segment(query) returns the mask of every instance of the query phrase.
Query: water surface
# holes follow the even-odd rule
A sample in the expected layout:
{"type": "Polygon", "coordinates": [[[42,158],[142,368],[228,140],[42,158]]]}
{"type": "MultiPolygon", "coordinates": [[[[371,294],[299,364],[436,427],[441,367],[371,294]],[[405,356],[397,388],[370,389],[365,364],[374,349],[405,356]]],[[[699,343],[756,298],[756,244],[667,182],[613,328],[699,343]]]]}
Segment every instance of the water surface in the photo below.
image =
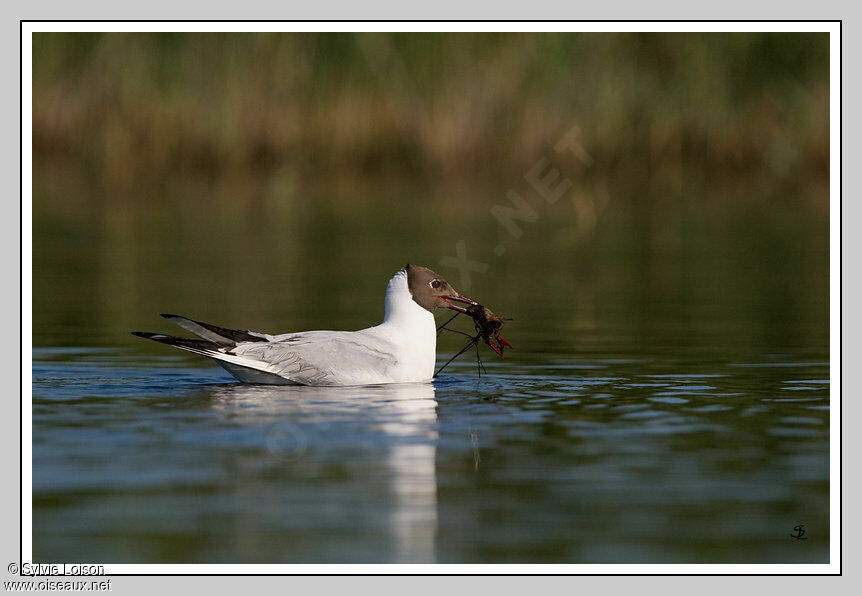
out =
{"type": "Polygon", "coordinates": [[[726,360],[687,355],[672,359],[642,354],[531,354],[503,362],[486,359],[487,375],[478,378],[474,364],[465,360],[450,367],[433,383],[346,388],[269,387],[236,384],[222,369],[183,355],[141,356],[130,348],[80,349],[35,349],[33,416],[34,553],[36,560],[89,560],[111,562],[542,562],[546,563],[645,562],[825,562],[828,558],[828,363],[809,354],[758,355],[726,360]],[[802,543],[789,537],[798,524],[805,524],[809,539],[802,543]]]}
{"type": "MultiPolygon", "coordinates": [[[[584,233],[568,200],[546,208],[517,241],[504,235],[487,211],[506,191],[457,192],[433,202],[424,190],[376,185],[334,198],[325,190],[276,202],[264,191],[245,203],[210,201],[210,188],[176,190],[133,200],[48,180],[37,184],[34,206],[33,379],[33,560],[133,563],[430,563],[823,563],[829,561],[829,376],[826,212],[804,197],[741,208],[704,195],[665,198],[675,207],[639,211],[614,191],[595,225],[584,233]],[[438,268],[456,288],[513,317],[505,335],[516,349],[501,360],[484,348],[486,375],[478,378],[475,362],[465,354],[433,383],[332,389],[240,385],[214,364],[129,335],[132,330],[169,331],[159,312],[174,312],[217,324],[270,332],[323,328],[356,329],[379,322],[386,280],[407,261],[438,268]],[[438,265],[460,238],[490,269],[466,284],[456,270],[438,265]],[[502,258],[491,252],[502,241],[508,249],[502,258]],[[790,538],[804,524],[807,541],[790,538]]],[[[441,363],[461,347],[461,338],[442,336],[437,354],[441,363]]]]}

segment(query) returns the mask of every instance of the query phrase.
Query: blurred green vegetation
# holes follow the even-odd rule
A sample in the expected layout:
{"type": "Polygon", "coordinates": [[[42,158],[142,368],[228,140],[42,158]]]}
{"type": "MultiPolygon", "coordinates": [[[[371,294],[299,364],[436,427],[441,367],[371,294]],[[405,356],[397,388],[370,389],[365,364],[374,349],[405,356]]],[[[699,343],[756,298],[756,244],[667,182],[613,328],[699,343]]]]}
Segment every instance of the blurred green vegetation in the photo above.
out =
{"type": "MultiPolygon", "coordinates": [[[[309,178],[347,179],[372,175],[401,176],[427,183],[457,180],[496,180],[505,173],[510,181],[544,155],[575,124],[595,162],[582,176],[588,183],[605,183],[622,177],[648,188],[678,187],[683,176],[706,184],[735,183],[741,178],[824,185],[828,174],[828,34],[776,33],[405,34],[187,33],[37,33],[33,39],[33,146],[35,168],[69,164],[113,190],[155,186],[182,173],[242,186],[254,176],[291,188],[309,178]]],[[[575,156],[555,157],[556,161],[577,165],[575,156]]]]}

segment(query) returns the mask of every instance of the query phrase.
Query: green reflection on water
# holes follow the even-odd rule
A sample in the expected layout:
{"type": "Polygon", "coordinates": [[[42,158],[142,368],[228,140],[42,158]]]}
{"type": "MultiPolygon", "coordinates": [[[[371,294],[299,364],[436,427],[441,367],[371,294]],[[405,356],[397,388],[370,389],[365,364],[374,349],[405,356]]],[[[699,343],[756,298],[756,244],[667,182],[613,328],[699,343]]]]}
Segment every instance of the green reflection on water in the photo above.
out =
{"type": "Polygon", "coordinates": [[[318,189],[277,201],[262,197],[256,208],[233,208],[210,198],[210,187],[171,189],[177,208],[108,207],[93,213],[57,209],[63,199],[81,205],[99,201],[90,187],[66,186],[61,195],[36,183],[34,214],[34,346],[134,345],[149,350],[126,332],[163,325],[156,313],[175,312],[229,326],[280,332],[316,328],[354,329],[377,322],[382,314],[382,295],[387,279],[407,261],[433,267],[466,293],[459,271],[439,264],[441,257],[454,256],[456,241],[465,240],[469,257],[489,264],[487,273],[472,273],[469,292],[501,313],[516,317],[508,331],[523,351],[589,348],[591,339],[626,336],[634,347],[709,348],[721,353],[740,348],[768,351],[805,348],[822,355],[827,351],[828,250],[827,213],[802,196],[790,203],[768,202],[754,209],[720,201],[703,189],[672,198],[682,207],[639,214],[627,196],[612,196],[588,233],[577,237],[578,211],[572,200],[544,206],[533,198],[539,217],[535,223],[519,223],[523,236],[513,240],[489,213],[492,205],[505,203],[505,194],[480,186],[440,198],[431,191],[382,182],[355,188],[356,201],[318,189]],[[502,243],[508,248],[500,258],[492,250],[502,243]]]}

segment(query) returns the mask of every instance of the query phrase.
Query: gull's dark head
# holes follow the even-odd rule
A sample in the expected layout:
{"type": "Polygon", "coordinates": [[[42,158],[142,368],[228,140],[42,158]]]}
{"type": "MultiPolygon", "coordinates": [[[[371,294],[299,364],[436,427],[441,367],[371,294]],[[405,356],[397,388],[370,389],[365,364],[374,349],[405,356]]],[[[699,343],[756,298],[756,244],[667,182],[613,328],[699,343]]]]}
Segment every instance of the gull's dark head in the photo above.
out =
{"type": "Polygon", "coordinates": [[[456,302],[473,306],[478,305],[475,301],[458,293],[445,279],[435,272],[425,267],[407,264],[404,268],[407,274],[408,287],[413,300],[428,311],[433,313],[438,307],[445,307],[465,314],[466,309],[454,303],[456,302]]]}

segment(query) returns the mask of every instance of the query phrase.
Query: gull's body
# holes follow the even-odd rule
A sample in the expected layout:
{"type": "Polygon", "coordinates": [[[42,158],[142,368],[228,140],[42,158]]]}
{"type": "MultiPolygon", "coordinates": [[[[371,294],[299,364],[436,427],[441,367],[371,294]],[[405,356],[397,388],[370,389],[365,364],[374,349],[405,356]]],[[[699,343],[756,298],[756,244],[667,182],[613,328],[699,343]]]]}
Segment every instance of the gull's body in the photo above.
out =
{"type": "Polygon", "coordinates": [[[212,358],[240,381],[251,383],[339,386],[427,381],[433,378],[436,355],[436,327],[433,311],[440,305],[463,312],[462,308],[452,304],[448,299],[476,304],[453,290],[446,281],[429,269],[407,265],[390,280],[386,290],[384,319],[381,324],[357,331],[308,331],[275,335],[226,329],[174,315],[162,315],[203,339],[186,339],[157,334],[135,332],[135,334],[212,358]]]}

